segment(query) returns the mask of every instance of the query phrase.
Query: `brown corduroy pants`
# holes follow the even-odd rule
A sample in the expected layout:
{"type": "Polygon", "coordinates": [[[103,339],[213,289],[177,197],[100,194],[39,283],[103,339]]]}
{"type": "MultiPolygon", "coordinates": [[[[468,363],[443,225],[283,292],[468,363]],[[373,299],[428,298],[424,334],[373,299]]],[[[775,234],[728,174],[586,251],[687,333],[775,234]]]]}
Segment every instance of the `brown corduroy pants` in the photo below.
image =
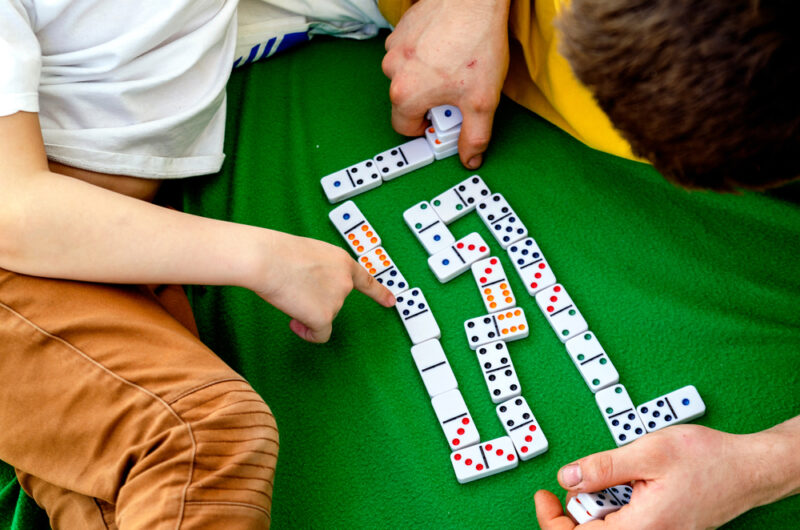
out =
{"type": "Polygon", "coordinates": [[[157,289],[140,286],[103,285],[23,276],[0,269],[0,459],[14,466],[23,489],[46,510],[55,529],[248,529],[269,527],[273,478],[278,452],[278,431],[270,409],[248,383],[199,341],[186,295],[178,285],[157,289]]]}

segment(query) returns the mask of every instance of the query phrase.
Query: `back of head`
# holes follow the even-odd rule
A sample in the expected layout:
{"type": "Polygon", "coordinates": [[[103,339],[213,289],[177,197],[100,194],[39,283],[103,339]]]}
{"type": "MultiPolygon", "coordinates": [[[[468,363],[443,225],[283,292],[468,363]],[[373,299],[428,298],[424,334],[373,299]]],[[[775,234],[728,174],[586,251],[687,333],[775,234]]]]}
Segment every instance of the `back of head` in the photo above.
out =
{"type": "Polygon", "coordinates": [[[638,156],[648,159],[667,178],[685,187],[729,191],[739,188],[762,189],[776,186],[800,176],[800,27],[800,2],[789,0],[573,0],[558,22],[563,33],[562,50],[578,78],[584,83],[638,156]]]}

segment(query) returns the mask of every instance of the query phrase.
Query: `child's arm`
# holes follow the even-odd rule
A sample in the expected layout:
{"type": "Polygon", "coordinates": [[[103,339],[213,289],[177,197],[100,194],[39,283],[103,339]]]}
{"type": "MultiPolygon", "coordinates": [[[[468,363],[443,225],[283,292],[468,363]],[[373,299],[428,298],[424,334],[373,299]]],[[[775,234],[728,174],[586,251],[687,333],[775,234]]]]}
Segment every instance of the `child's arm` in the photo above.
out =
{"type": "Polygon", "coordinates": [[[463,117],[458,149],[461,161],[468,168],[475,169],[481,165],[483,152],[487,149],[491,137],[492,125],[509,62],[508,29],[509,0],[420,0],[406,12],[386,41],[387,52],[382,64],[384,73],[391,79],[392,124],[399,133],[411,136],[421,135],[425,125],[425,113],[432,107],[443,104],[451,104],[460,107],[463,117]]]}
{"type": "Polygon", "coordinates": [[[46,277],[114,283],[169,283],[243,286],[252,290],[266,300],[294,318],[291,329],[307,340],[323,343],[329,338],[333,319],[351,290],[356,288],[387,307],[395,301],[391,293],[371,277],[341,248],[318,241],[260,228],[199,217],[164,208],[49,171],[37,115],[22,112],[0,119],[0,185],[3,201],[0,211],[0,267],[26,274],[46,277]]]}
{"type": "MultiPolygon", "coordinates": [[[[568,491],[568,499],[579,492],[592,492],[636,480],[630,504],[592,524],[592,528],[709,528],[719,526],[752,508],[770,503],[800,493],[800,415],[769,429],[756,434],[734,435],[695,425],[677,425],[647,435],[624,447],[588,456],[562,468],[558,475],[559,481],[568,491]]],[[[543,530],[565,530],[576,525],[563,512],[559,500],[550,492],[538,491],[535,498],[538,521],[543,530]]]]}

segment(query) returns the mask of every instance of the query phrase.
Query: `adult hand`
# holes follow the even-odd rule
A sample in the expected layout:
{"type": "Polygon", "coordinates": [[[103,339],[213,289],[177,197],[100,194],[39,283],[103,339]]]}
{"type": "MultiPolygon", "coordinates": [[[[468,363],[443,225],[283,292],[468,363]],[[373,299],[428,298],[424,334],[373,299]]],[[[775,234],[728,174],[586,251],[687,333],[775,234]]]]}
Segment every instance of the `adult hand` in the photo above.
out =
{"type": "MultiPolygon", "coordinates": [[[[781,480],[779,467],[797,468],[798,455],[787,462],[784,458],[792,443],[791,437],[764,437],[769,431],[753,435],[734,435],[695,425],[677,425],[645,436],[629,445],[588,456],[562,468],[558,475],[559,482],[568,492],[566,503],[578,493],[599,491],[611,486],[634,482],[630,504],[600,520],[578,525],[579,529],[679,528],[684,529],[717,527],[755,506],[771,502],[790,492],[792,479],[781,480]]],[[[576,524],[564,513],[557,497],[548,491],[540,490],[535,495],[537,518],[542,530],[563,530],[575,528],[576,524]]]]}
{"type": "Polygon", "coordinates": [[[350,292],[355,289],[365,294],[383,306],[390,307],[395,303],[394,295],[384,286],[379,283],[342,248],[317,240],[270,231],[269,246],[264,253],[269,257],[265,268],[259,267],[257,285],[248,286],[268,302],[291,317],[290,328],[300,337],[310,342],[325,342],[331,337],[332,323],[350,292]]]}
{"type": "Polygon", "coordinates": [[[509,0],[421,0],[409,9],[386,40],[386,54],[382,63],[383,72],[391,79],[392,124],[396,131],[407,136],[421,136],[427,124],[425,114],[432,107],[444,104],[457,105],[462,112],[463,120],[459,141],[459,153],[462,163],[471,170],[479,167],[490,140],[493,120],[508,67],[509,56],[507,31],[509,0]]]}

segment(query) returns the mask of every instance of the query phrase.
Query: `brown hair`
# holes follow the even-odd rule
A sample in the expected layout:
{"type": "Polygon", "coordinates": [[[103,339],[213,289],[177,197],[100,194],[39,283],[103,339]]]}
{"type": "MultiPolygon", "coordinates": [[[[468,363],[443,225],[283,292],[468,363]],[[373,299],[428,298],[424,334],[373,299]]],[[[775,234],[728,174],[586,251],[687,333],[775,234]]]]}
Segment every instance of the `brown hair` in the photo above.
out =
{"type": "Polygon", "coordinates": [[[563,33],[562,52],[569,61],[577,77],[593,92],[598,103],[632,147],[635,155],[648,159],[666,178],[685,187],[731,191],[737,188],[762,189],[777,186],[800,176],[800,2],[793,0],[574,0],[557,23],[563,33]]]}

